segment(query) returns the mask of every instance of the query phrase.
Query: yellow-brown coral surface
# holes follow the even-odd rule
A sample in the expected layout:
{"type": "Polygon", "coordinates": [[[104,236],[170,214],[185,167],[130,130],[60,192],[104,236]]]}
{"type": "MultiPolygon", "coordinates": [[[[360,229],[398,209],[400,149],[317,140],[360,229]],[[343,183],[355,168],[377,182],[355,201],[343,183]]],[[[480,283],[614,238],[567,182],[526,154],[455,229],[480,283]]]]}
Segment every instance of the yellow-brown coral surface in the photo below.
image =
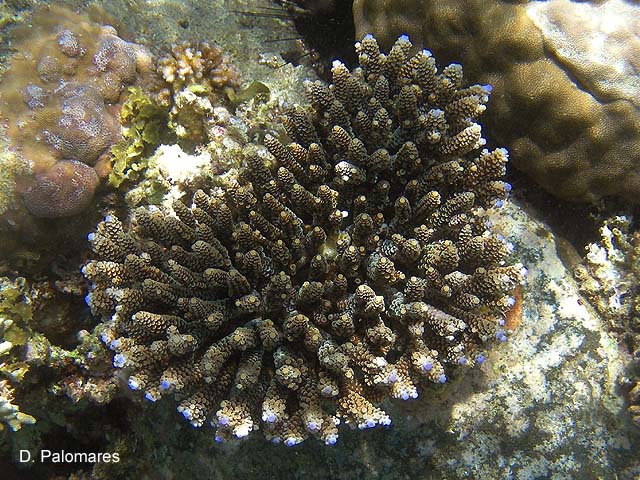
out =
{"type": "Polygon", "coordinates": [[[98,259],[90,262],[82,270],[93,286],[87,300],[94,314],[105,317],[104,340],[115,353],[112,363],[126,374],[130,389],[142,391],[150,402],[169,395],[178,401],[178,410],[195,427],[211,421],[218,441],[243,437],[260,428],[267,439],[292,446],[311,436],[331,445],[337,441],[339,422],[361,429],[392,423],[380,403],[387,398],[409,400],[435,385],[444,384],[460,368],[484,361],[487,341],[505,341],[504,314],[514,303],[511,293],[522,278],[522,266],[507,263],[512,246],[490,231],[484,208],[501,206],[511,187],[502,180],[508,158],[505,149],[479,151],[484,142],[476,117],[483,112],[489,94],[486,86],[463,87],[461,65],[452,64],[438,72],[434,59],[426,50],[411,56],[409,38],[401,37],[387,54],[381,52],[374,38],[369,35],[356,45],[361,67],[351,72],[337,60],[332,67],[333,83],[311,82],[306,85],[310,108],[292,107],[284,120],[291,143],[267,135],[265,142],[270,156],[247,153],[244,168],[230,186],[208,193],[197,190],[190,205],[176,201],[170,211],[140,208],[126,224],[110,214],[89,237],[98,259]]]}
{"type": "Polygon", "coordinates": [[[16,30],[13,45],[17,52],[0,85],[0,109],[9,126],[7,132],[13,146],[30,165],[33,175],[21,187],[26,207],[33,215],[41,217],[58,217],[76,214],[88,205],[99,182],[98,178],[108,170],[108,149],[120,139],[120,126],[117,116],[121,94],[142,75],[149,73],[152,65],[150,53],[143,47],[122,40],[113,27],[96,24],[87,17],[58,6],[48,6],[36,11],[29,25],[16,30]]]}
{"type": "Polygon", "coordinates": [[[514,165],[531,176],[551,193],[569,200],[593,201],[606,195],[616,195],[636,203],[640,197],[640,86],[637,73],[640,51],[638,18],[640,9],[636,3],[617,0],[598,2],[574,2],[567,0],[556,0],[545,2],[512,2],[500,0],[476,0],[461,2],[454,0],[421,1],[411,0],[355,0],[353,8],[357,34],[373,33],[387,46],[401,34],[409,34],[416,45],[431,49],[438,58],[464,63],[467,76],[473,81],[491,84],[502,93],[493,97],[490,112],[484,120],[494,139],[509,148],[514,165]]]}

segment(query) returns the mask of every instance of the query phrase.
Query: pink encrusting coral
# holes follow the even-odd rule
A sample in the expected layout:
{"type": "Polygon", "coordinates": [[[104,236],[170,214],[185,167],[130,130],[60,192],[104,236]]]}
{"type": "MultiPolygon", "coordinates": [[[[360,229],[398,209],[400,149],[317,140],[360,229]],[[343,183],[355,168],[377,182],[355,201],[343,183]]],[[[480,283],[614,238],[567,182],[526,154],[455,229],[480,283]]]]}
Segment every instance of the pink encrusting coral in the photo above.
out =
{"type": "Polygon", "coordinates": [[[122,40],[113,27],[100,25],[91,21],[88,17],[58,6],[47,6],[34,13],[31,24],[16,31],[13,46],[18,53],[12,58],[11,65],[0,85],[0,110],[8,126],[7,132],[12,145],[30,166],[33,175],[22,189],[25,205],[32,214],[39,217],[59,217],[72,215],[81,211],[91,202],[100,177],[107,173],[109,161],[108,149],[121,138],[118,114],[127,86],[144,81],[153,71],[152,56],[145,47],[122,40]]]}

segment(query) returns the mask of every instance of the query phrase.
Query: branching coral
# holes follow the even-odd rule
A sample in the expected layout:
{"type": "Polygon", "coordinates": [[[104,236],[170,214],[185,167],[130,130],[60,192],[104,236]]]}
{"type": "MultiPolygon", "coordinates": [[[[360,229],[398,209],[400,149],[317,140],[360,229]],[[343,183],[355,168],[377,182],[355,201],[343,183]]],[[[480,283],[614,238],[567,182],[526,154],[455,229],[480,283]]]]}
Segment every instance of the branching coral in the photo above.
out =
{"type": "Polygon", "coordinates": [[[331,445],[337,441],[340,421],[360,430],[392,422],[380,405],[387,398],[410,400],[433,385],[443,384],[460,369],[483,361],[487,341],[505,341],[504,315],[515,302],[511,295],[523,275],[523,266],[506,263],[512,247],[490,231],[484,208],[501,205],[511,187],[502,180],[508,157],[505,149],[472,153],[484,144],[476,117],[484,110],[490,88],[481,85],[462,88],[462,68],[454,64],[438,72],[434,59],[427,50],[410,57],[411,42],[402,36],[387,55],[379,51],[375,38],[368,36],[356,45],[361,67],[351,72],[340,62],[333,63],[333,85],[316,82],[306,84],[311,108],[293,107],[283,119],[292,143],[286,145],[270,135],[265,138],[269,159],[250,152],[236,181],[210,195],[197,190],[190,207],[176,200],[171,211],[138,209],[128,225],[109,214],[89,239],[99,259],[89,262],[82,270],[93,286],[87,300],[94,314],[106,317],[103,339],[115,353],[112,364],[126,373],[130,389],[143,391],[150,402],[171,395],[179,402],[178,410],[195,427],[212,420],[218,441],[243,437],[260,427],[268,439],[292,446],[311,436],[331,445]]]}
{"type": "Polygon", "coordinates": [[[27,208],[37,217],[58,217],[76,214],[85,208],[91,200],[98,183],[98,177],[108,170],[108,149],[120,139],[120,125],[115,114],[126,86],[151,73],[151,55],[144,47],[122,40],[112,27],[95,24],[85,17],[58,6],[50,6],[36,11],[30,26],[16,30],[14,45],[18,53],[13,59],[0,87],[1,106],[3,114],[8,120],[8,135],[12,144],[30,165],[34,175],[23,192],[27,208]]]}
{"type": "Polygon", "coordinates": [[[624,381],[630,405],[628,410],[635,424],[640,427],[640,302],[639,298],[640,288],[640,233],[632,227],[632,215],[619,214],[605,220],[600,229],[600,242],[588,244],[584,265],[579,265],[574,269],[574,274],[580,286],[580,290],[601,315],[608,321],[612,330],[618,334],[620,340],[630,350],[633,359],[628,368],[630,377],[624,381]]]}
{"type": "MultiPolygon", "coordinates": [[[[4,423],[14,431],[20,430],[24,424],[31,424],[35,423],[35,418],[20,411],[18,406],[12,403],[14,399],[13,396],[13,390],[6,380],[0,380],[0,421],[4,423]]],[[[0,422],[0,432],[5,428],[0,422]]]]}
{"type": "Polygon", "coordinates": [[[225,89],[233,90],[239,87],[240,73],[225,54],[219,49],[205,42],[195,45],[185,42],[172,46],[170,51],[159,59],[157,68],[159,76],[168,84],[160,93],[160,98],[164,105],[171,106],[169,124],[179,138],[202,143],[207,137],[206,119],[212,115],[215,102],[219,104],[225,95],[225,89]]]}

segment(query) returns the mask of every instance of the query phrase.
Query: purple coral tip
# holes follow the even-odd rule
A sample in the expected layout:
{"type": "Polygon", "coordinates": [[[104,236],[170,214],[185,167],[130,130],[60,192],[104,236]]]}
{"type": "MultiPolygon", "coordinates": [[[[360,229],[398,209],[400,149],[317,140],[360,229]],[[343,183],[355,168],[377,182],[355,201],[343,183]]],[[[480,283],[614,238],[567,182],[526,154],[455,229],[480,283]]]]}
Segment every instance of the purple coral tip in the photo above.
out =
{"type": "Polygon", "coordinates": [[[295,438],[291,437],[285,441],[285,443],[288,447],[292,447],[296,445],[298,443],[295,438]]]}
{"type": "Polygon", "coordinates": [[[274,437],[271,439],[272,443],[276,444],[280,444],[281,440],[279,437],[274,437]]]}
{"type": "Polygon", "coordinates": [[[90,307],[91,305],[91,294],[87,294],[84,298],[85,303],[90,307]]]}
{"type": "Polygon", "coordinates": [[[482,87],[487,93],[491,93],[493,89],[492,85],[488,84],[484,85],[482,87]]]}
{"type": "Polygon", "coordinates": [[[447,378],[445,374],[443,374],[438,377],[438,382],[442,384],[446,383],[447,379],[447,378]]]}
{"type": "Polygon", "coordinates": [[[375,426],[376,424],[375,420],[371,419],[367,419],[366,422],[366,426],[367,428],[371,428],[375,426]]]}
{"type": "Polygon", "coordinates": [[[458,361],[459,364],[462,365],[466,365],[468,362],[467,358],[464,356],[462,356],[458,361]]]}
{"type": "Polygon", "coordinates": [[[504,332],[500,331],[499,330],[496,334],[496,339],[501,342],[505,342],[507,341],[507,337],[504,332]]]}
{"type": "Polygon", "coordinates": [[[383,426],[390,426],[392,423],[391,419],[387,417],[386,418],[382,418],[379,423],[383,426]]]}
{"type": "Polygon", "coordinates": [[[135,378],[131,377],[128,381],[128,385],[131,390],[137,390],[140,388],[140,384],[139,383],[135,378]]]}
{"type": "Polygon", "coordinates": [[[315,421],[311,421],[307,423],[307,426],[308,430],[313,431],[315,431],[318,427],[316,422],[315,421]]]}
{"type": "Polygon", "coordinates": [[[152,402],[156,402],[157,398],[152,394],[149,392],[148,391],[145,395],[145,397],[148,401],[152,402]]]}
{"type": "Polygon", "coordinates": [[[503,200],[500,199],[495,202],[495,207],[497,208],[501,208],[504,204],[503,200]]]}
{"type": "Polygon", "coordinates": [[[429,371],[433,368],[433,364],[431,362],[427,361],[425,362],[424,362],[422,366],[425,371],[429,371]]]}
{"type": "Polygon", "coordinates": [[[221,443],[223,442],[223,438],[219,435],[215,435],[214,439],[216,443],[221,443]]]}
{"type": "Polygon", "coordinates": [[[277,417],[274,413],[267,414],[266,421],[270,423],[274,423],[276,421],[277,417]]]}
{"type": "Polygon", "coordinates": [[[87,235],[87,238],[89,242],[93,242],[96,236],[97,235],[93,232],[92,232],[87,235]]]}
{"type": "Polygon", "coordinates": [[[409,41],[409,36],[406,34],[401,34],[398,40],[401,41],[405,42],[409,41]]]}
{"type": "Polygon", "coordinates": [[[162,381],[159,388],[162,390],[167,390],[171,387],[171,383],[170,381],[165,379],[165,380],[162,381]]]}
{"type": "Polygon", "coordinates": [[[484,363],[486,361],[486,357],[482,354],[481,354],[476,358],[476,362],[480,364],[484,363]]]}
{"type": "Polygon", "coordinates": [[[119,353],[114,356],[113,361],[113,365],[117,368],[123,368],[124,365],[126,360],[124,355],[119,353]]]}
{"type": "Polygon", "coordinates": [[[398,380],[398,376],[396,371],[393,371],[388,377],[388,382],[393,383],[394,383],[398,380]]]}
{"type": "Polygon", "coordinates": [[[512,185],[509,183],[505,183],[504,187],[506,192],[511,192],[512,189],[512,185]]]}
{"type": "Polygon", "coordinates": [[[406,401],[407,400],[408,400],[410,396],[408,392],[407,391],[403,391],[401,395],[401,399],[406,401]]]}
{"type": "Polygon", "coordinates": [[[229,419],[228,417],[223,415],[224,416],[219,416],[218,418],[220,425],[224,426],[228,425],[229,421],[229,419]]]}
{"type": "Polygon", "coordinates": [[[336,444],[338,439],[337,435],[333,434],[330,434],[325,441],[325,444],[330,445],[334,445],[336,444]]]}
{"type": "Polygon", "coordinates": [[[367,34],[363,37],[363,41],[366,40],[373,40],[374,38],[375,37],[371,34],[367,34]]]}

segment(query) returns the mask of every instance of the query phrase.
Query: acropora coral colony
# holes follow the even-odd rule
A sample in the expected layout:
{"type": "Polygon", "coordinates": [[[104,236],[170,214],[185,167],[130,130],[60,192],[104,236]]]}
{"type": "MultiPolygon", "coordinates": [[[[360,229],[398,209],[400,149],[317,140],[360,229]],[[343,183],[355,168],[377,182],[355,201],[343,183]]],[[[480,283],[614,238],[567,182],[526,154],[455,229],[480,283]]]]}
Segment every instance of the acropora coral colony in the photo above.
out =
{"type": "Polygon", "coordinates": [[[506,341],[505,316],[516,300],[511,296],[526,270],[508,260],[513,247],[491,229],[485,210],[500,207],[512,187],[503,180],[508,159],[506,149],[486,150],[477,118],[484,110],[491,88],[485,85],[463,86],[462,67],[454,63],[439,71],[429,50],[412,55],[410,39],[402,35],[388,53],[382,53],[372,35],[356,44],[360,66],[352,71],[339,61],[333,63],[331,85],[313,81],[305,85],[310,106],[291,107],[283,120],[289,139],[265,137],[268,154],[247,149],[244,167],[229,185],[210,192],[196,191],[189,205],[175,200],[171,209],[140,208],[125,222],[110,213],[88,237],[97,258],[84,265],[83,272],[92,285],[86,299],[94,315],[102,317],[102,339],[114,353],[113,364],[128,379],[128,386],[154,403],[164,397],[174,397],[179,413],[196,428],[211,422],[217,442],[245,436],[260,428],[267,439],[292,446],[312,436],[329,445],[338,441],[338,424],[364,429],[393,422],[380,404],[388,398],[410,400],[445,383],[461,369],[483,362],[491,341],[506,341]]]}

